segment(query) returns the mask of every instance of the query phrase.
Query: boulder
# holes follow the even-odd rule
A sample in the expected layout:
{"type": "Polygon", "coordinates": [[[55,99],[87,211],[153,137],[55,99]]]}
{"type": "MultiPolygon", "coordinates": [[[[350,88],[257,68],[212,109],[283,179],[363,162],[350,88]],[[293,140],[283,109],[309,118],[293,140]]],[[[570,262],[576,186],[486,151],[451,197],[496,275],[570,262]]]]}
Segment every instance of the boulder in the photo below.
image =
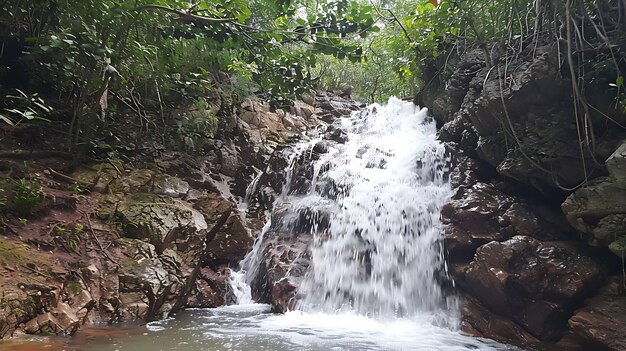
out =
{"type": "Polygon", "coordinates": [[[220,228],[210,240],[206,249],[207,256],[215,265],[226,264],[236,264],[241,260],[252,247],[254,240],[250,233],[241,220],[239,214],[235,213],[230,215],[223,227],[220,228]]]}
{"type": "Polygon", "coordinates": [[[186,308],[210,308],[235,304],[237,301],[229,281],[230,277],[230,269],[226,266],[222,266],[216,271],[208,267],[202,267],[200,271],[194,287],[186,303],[186,308]]]}
{"type": "Polygon", "coordinates": [[[512,318],[534,336],[542,340],[554,340],[560,338],[564,332],[565,324],[576,305],[596,289],[603,280],[603,267],[593,259],[571,244],[562,242],[542,242],[525,236],[516,236],[504,242],[491,242],[480,247],[465,273],[466,288],[481,302],[497,314],[512,318]]]}
{"type": "Polygon", "coordinates": [[[462,301],[461,308],[462,319],[461,322],[461,328],[464,332],[476,337],[481,337],[495,339],[508,343],[524,347],[535,347],[542,343],[523,328],[511,320],[493,313],[476,300],[470,297],[464,297],[462,301]]]}
{"type": "Polygon", "coordinates": [[[152,243],[160,253],[171,243],[182,238],[201,237],[200,241],[204,240],[208,226],[203,215],[188,203],[166,197],[138,193],[128,195],[118,208],[117,213],[124,225],[124,232],[126,236],[138,239],[145,239],[152,243]]]}
{"type": "Polygon", "coordinates": [[[265,234],[261,254],[262,255],[258,271],[256,271],[251,283],[253,298],[257,301],[271,304],[274,311],[285,312],[293,309],[297,301],[297,288],[306,273],[309,263],[309,258],[305,253],[312,238],[312,234],[294,234],[270,231],[265,234]]]}

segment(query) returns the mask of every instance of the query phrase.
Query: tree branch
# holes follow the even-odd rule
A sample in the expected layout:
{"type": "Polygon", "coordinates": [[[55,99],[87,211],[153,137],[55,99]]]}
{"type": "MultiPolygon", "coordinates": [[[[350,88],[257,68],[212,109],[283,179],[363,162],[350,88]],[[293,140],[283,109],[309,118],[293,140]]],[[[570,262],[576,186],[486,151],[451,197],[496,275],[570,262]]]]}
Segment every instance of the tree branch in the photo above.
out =
{"type": "Polygon", "coordinates": [[[207,17],[185,12],[168,7],[160,5],[143,5],[145,6],[136,7],[134,11],[153,10],[158,10],[176,14],[185,22],[198,22],[208,24],[212,24],[231,23],[237,20],[234,18],[217,18],[207,17]]]}

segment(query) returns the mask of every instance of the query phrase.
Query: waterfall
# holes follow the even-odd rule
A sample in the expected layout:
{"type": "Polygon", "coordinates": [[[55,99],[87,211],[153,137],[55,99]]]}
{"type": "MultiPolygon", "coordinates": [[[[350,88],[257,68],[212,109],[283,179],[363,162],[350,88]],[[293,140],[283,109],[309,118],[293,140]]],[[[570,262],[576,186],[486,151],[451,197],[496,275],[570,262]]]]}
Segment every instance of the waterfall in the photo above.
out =
{"type": "MultiPolygon", "coordinates": [[[[403,317],[438,308],[442,303],[442,294],[436,280],[444,266],[439,215],[441,207],[452,192],[446,178],[448,161],[443,145],[436,140],[435,122],[428,117],[426,109],[420,109],[412,104],[392,98],[386,106],[375,104],[362,111],[340,121],[341,127],[347,134],[346,143],[333,143],[314,163],[310,189],[306,195],[289,195],[294,165],[298,157],[312,148],[320,139],[309,140],[296,145],[286,170],[286,182],[278,200],[291,206],[290,212],[296,213],[305,202],[309,206],[322,203],[327,208],[318,210],[330,212],[326,224],[322,226],[313,223],[314,242],[310,249],[311,259],[310,268],[298,290],[301,299],[297,309],[312,312],[352,311],[361,314],[380,317],[396,316],[403,317]]],[[[253,277],[261,255],[259,251],[264,235],[272,224],[267,223],[252,250],[241,263],[241,272],[233,274],[231,279],[239,294],[242,290],[241,281],[248,281],[253,277]]],[[[248,302],[248,297],[240,297],[240,302],[248,302]]]]}
{"type": "Polygon", "coordinates": [[[326,232],[316,233],[315,242],[311,250],[311,268],[299,291],[304,297],[299,306],[302,310],[332,312],[347,310],[374,316],[405,316],[439,307],[443,300],[435,275],[443,268],[443,254],[441,240],[440,210],[451,192],[446,175],[448,161],[443,145],[436,140],[436,123],[429,118],[425,109],[421,110],[412,104],[392,98],[386,106],[372,105],[365,111],[343,121],[343,126],[348,134],[347,142],[334,148],[316,162],[327,171],[319,174],[316,182],[333,183],[339,190],[334,194],[339,210],[330,215],[330,224],[326,232]]]}

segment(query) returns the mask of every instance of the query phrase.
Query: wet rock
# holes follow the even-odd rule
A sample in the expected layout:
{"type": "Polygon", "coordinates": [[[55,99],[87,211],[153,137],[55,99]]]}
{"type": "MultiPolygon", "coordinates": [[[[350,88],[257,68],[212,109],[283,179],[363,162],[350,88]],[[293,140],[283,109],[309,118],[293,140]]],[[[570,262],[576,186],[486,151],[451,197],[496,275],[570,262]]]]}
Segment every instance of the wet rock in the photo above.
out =
{"type": "Polygon", "coordinates": [[[220,172],[230,177],[234,177],[237,176],[240,167],[240,163],[238,157],[238,153],[231,147],[223,146],[220,150],[220,163],[221,167],[220,168],[220,172]]]}
{"type": "Polygon", "coordinates": [[[348,139],[348,137],[344,130],[341,129],[333,125],[329,125],[326,130],[325,135],[324,133],[324,138],[335,142],[341,144],[345,143],[348,139]]]}
{"type": "Polygon", "coordinates": [[[494,339],[524,347],[535,347],[542,343],[523,328],[511,320],[493,313],[483,306],[476,300],[470,297],[463,298],[461,312],[462,316],[461,327],[463,331],[473,336],[494,339]]]}
{"type": "Polygon", "coordinates": [[[229,281],[229,268],[223,265],[217,272],[208,267],[202,267],[200,271],[194,287],[186,303],[186,308],[209,308],[235,304],[237,301],[229,281]]]}
{"type": "Polygon", "coordinates": [[[626,323],[626,296],[622,295],[623,285],[623,277],[616,277],[604,288],[602,293],[595,297],[586,301],[584,307],[576,311],[574,315],[570,318],[568,324],[572,336],[589,350],[609,350],[614,351],[626,349],[626,332],[623,327],[626,323]]]}
{"type": "Polygon", "coordinates": [[[142,320],[151,320],[161,318],[163,313],[170,312],[161,310],[167,298],[181,292],[183,288],[183,278],[169,272],[177,273],[176,263],[160,259],[153,245],[142,241],[130,239],[121,239],[120,243],[127,251],[130,258],[122,265],[127,268],[117,277],[120,304],[119,313],[119,319],[123,321],[142,320]]]}
{"type": "Polygon", "coordinates": [[[475,259],[471,262],[465,274],[465,282],[469,291],[486,306],[496,313],[511,318],[521,325],[534,336],[542,340],[555,340],[563,335],[565,322],[576,305],[596,289],[603,279],[603,267],[591,258],[570,244],[558,242],[541,242],[528,237],[517,236],[504,242],[492,242],[482,246],[477,250],[475,259]]]}
{"type": "Polygon", "coordinates": [[[276,312],[285,312],[293,309],[297,301],[297,287],[306,273],[309,263],[309,259],[306,253],[307,248],[312,239],[312,234],[300,234],[296,235],[277,232],[267,232],[264,241],[260,266],[253,279],[251,285],[254,300],[270,303],[276,312]]]}
{"type": "MultiPolygon", "coordinates": [[[[515,235],[502,229],[498,220],[511,206],[515,202],[513,198],[502,193],[488,183],[477,183],[463,193],[463,197],[449,202],[441,209],[442,221],[445,225],[444,230],[445,247],[453,257],[471,257],[478,247],[491,241],[504,241],[515,235]]],[[[464,176],[473,177],[472,173],[464,176]]]]}
{"type": "Polygon", "coordinates": [[[207,257],[212,260],[214,264],[218,265],[223,264],[234,264],[239,262],[251,248],[254,240],[248,230],[243,224],[238,214],[232,214],[225,223],[215,234],[214,238],[209,238],[209,242],[206,249],[207,257]]]}

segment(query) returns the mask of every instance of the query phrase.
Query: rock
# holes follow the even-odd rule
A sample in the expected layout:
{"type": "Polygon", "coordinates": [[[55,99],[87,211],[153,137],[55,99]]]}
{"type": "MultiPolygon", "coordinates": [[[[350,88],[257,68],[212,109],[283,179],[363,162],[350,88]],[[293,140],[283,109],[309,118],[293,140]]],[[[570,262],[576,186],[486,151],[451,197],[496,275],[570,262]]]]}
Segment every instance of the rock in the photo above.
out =
{"type": "Polygon", "coordinates": [[[181,238],[199,236],[204,238],[208,226],[203,215],[187,203],[167,197],[163,197],[142,193],[129,195],[120,205],[117,212],[124,225],[124,232],[128,237],[149,240],[161,253],[168,244],[181,238]]]}
{"type": "Polygon", "coordinates": [[[465,283],[469,291],[479,300],[497,314],[511,318],[521,325],[534,336],[542,340],[555,340],[562,336],[567,319],[576,305],[596,289],[603,279],[603,267],[570,244],[559,242],[541,242],[528,237],[516,236],[504,242],[492,242],[482,246],[477,250],[475,258],[470,264],[465,275],[465,283]]]}
{"type": "Polygon", "coordinates": [[[217,272],[208,267],[202,267],[195,283],[195,286],[187,301],[186,307],[191,308],[210,308],[235,304],[237,301],[229,281],[229,270],[227,266],[221,266],[217,272]]]}
{"type": "Polygon", "coordinates": [[[285,312],[293,309],[297,300],[297,287],[306,273],[309,263],[309,259],[305,253],[312,238],[312,234],[291,234],[271,231],[266,233],[261,251],[262,256],[260,266],[253,278],[251,284],[253,298],[257,301],[271,304],[274,311],[285,312]]]}
{"type": "Polygon", "coordinates": [[[302,101],[312,107],[315,107],[316,103],[315,101],[315,97],[309,94],[303,94],[301,98],[302,101]]]}
{"type": "Polygon", "coordinates": [[[571,225],[581,232],[587,234],[591,245],[607,247],[620,258],[626,251],[626,141],[605,161],[609,172],[608,177],[599,178],[591,182],[588,186],[580,188],[568,197],[562,204],[562,209],[571,225]]]}
{"type": "Polygon", "coordinates": [[[348,139],[348,137],[344,130],[340,129],[333,125],[329,125],[326,130],[325,135],[324,133],[324,138],[335,142],[341,144],[345,143],[348,139]]]}
{"type": "Polygon", "coordinates": [[[165,195],[177,198],[180,197],[185,197],[190,190],[190,186],[189,183],[177,177],[170,176],[166,175],[159,175],[155,177],[154,184],[152,192],[158,195],[165,195]]]}
{"type": "MultiPolygon", "coordinates": [[[[569,320],[568,325],[573,337],[589,350],[593,349],[598,351],[598,349],[616,351],[626,349],[626,332],[623,327],[626,323],[626,296],[618,294],[618,291],[605,291],[609,290],[604,288],[604,292],[593,298],[586,301],[584,307],[576,311],[574,315],[569,320]]],[[[623,286],[623,278],[619,277],[614,280],[615,283],[623,286]]]]}
{"type": "Polygon", "coordinates": [[[234,264],[239,262],[252,247],[254,241],[248,230],[243,224],[238,214],[232,214],[221,228],[209,242],[206,249],[207,257],[212,260],[214,264],[218,265],[223,264],[234,264]]]}
{"type": "Polygon", "coordinates": [[[461,309],[462,320],[461,321],[461,327],[463,331],[475,337],[480,337],[494,339],[504,342],[523,347],[535,347],[542,344],[540,341],[521,327],[511,320],[493,313],[483,306],[476,300],[470,297],[465,297],[462,302],[461,309]]]}
{"type": "Polygon", "coordinates": [[[70,306],[75,312],[76,316],[82,321],[84,321],[89,313],[96,305],[96,301],[92,297],[90,293],[86,290],[82,290],[81,292],[74,297],[72,302],[70,306]]]}
{"type": "Polygon", "coordinates": [[[237,176],[240,167],[240,163],[238,157],[238,153],[233,149],[225,146],[220,148],[221,158],[221,163],[220,172],[230,177],[234,177],[237,176]]]}
{"type": "MultiPolygon", "coordinates": [[[[515,235],[502,229],[498,220],[511,206],[516,200],[504,194],[488,183],[478,183],[465,191],[462,198],[450,201],[441,210],[442,221],[445,225],[444,230],[445,247],[453,257],[471,257],[478,247],[491,241],[504,241],[515,235]]],[[[472,177],[471,173],[467,175],[468,177],[472,177]]]]}
{"type": "Polygon", "coordinates": [[[75,315],[70,306],[62,302],[49,312],[44,313],[29,321],[24,326],[24,332],[31,334],[53,334],[57,335],[61,334],[66,335],[72,335],[77,331],[80,326],[80,319],[75,315]]]}
{"type": "MultiPolygon", "coordinates": [[[[593,111],[589,117],[594,126],[595,137],[598,141],[593,152],[579,148],[579,133],[572,104],[563,104],[562,101],[572,101],[571,85],[563,78],[560,64],[556,61],[558,46],[550,44],[528,48],[513,60],[503,60],[504,52],[495,45],[491,53],[494,66],[486,67],[484,53],[477,49],[466,51],[462,57],[450,58],[458,70],[444,83],[433,83],[416,97],[415,102],[420,105],[427,106],[442,128],[440,134],[441,140],[454,142],[461,146],[464,154],[477,156],[497,169],[498,173],[535,188],[547,196],[563,196],[562,188],[573,188],[592,178],[600,176],[604,173],[603,165],[593,160],[604,160],[614,151],[626,134],[606,119],[607,115],[619,123],[626,120],[626,113],[615,114],[609,104],[598,105],[602,111],[593,111]],[[505,77],[502,72],[509,72],[505,77]]],[[[587,96],[598,96],[606,94],[589,89],[587,96]]]]}
{"type": "Polygon", "coordinates": [[[122,264],[127,269],[118,276],[119,283],[119,298],[121,302],[121,320],[130,321],[138,319],[150,320],[161,318],[159,312],[169,294],[182,291],[183,278],[169,272],[171,270],[176,273],[177,268],[175,263],[160,259],[153,245],[142,241],[129,239],[120,239],[120,245],[127,250],[130,259],[122,264]]]}

